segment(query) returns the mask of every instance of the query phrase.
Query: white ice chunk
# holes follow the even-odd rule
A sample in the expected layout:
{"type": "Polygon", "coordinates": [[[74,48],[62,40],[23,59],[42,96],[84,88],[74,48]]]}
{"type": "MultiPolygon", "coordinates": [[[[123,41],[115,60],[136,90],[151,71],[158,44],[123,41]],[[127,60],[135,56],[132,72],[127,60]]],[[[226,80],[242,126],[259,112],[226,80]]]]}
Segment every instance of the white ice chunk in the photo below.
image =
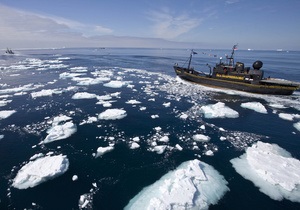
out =
{"type": "Polygon", "coordinates": [[[164,153],[165,150],[167,146],[165,145],[158,145],[160,146],[155,146],[153,149],[153,151],[157,153],[157,154],[161,154],[164,153]]]}
{"type": "Polygon", "coordinates": [[[97,98],[97,95],[95,94],[93,94],[85,92],[77,92],[79,93],[75,93],[72,97],[72,99],[90,99],[97,98]]]}
{"type": "Polygon", "coordinates": [[[137,143],[135,142],[131,142],[133,143],[131,144],[130,149],[136,149],[140,147],[141,146],[137,143]]]}
{"type": "Polygon", "coordinates": [[[205,155],[209,156],[213,156],[214,154],[212,150],[207,150],[205,153],[205,155]]]}
{"type": "Polygon", "coordinates": [[[222,175],[221,175],[211,166],[196,159],[182,163],[177,169],[166,174],[153,184],[145,188],[129,202],[125,209],[137,209],[141,210],[148,209],[158,209],[162,210],[173,209],[208,209],[210,204],[217,204],[217,203],[229,189],[227,186],[227,182],[222,175]]]}
{"type": "Polygon", "coordinates": [[[297,118],[300,118],[300,115],[298,114],[292,114],[284,113],[280,113],[279,116],[280,118],[285,120],[292,121],[297,118]]]}
{"type": "Polygon", "coordinates": [[[106,147],[98,147],[97,151],[96,158],[101,156],[104,155],[104,154],[109,152],[113,150],[115,148],[112,146],[108,146],[106,147]]]}
{"type": "Polygon", "coordinates": [[[0,112],[0,120],[5,119],[9,117],[13,114],[17,112],[14,110],[3,110],[1,111],[0,112]]]}
{"type": "Polygon", "coordinates": [[[267,109],[259,102],[246,102],[248,103],[243,103],[242,102],[241,107],[253,110],[260,113],[267,114],[267,109]]]}
{"type": "Polygon", "coordinates": [[[136,142],[139,142],[140,140],[140,138],[138,137],[134,137],[132,140],[136,142]]]}
{"type": "Polygon", "coordinates": [[[183,149],[179,144],[176,144],[175,147],[180,151],[184,150],[183,149]]]}
{"type": "Polygon", "coordinates": [[[125,110],[121,109],[108,109],[98,115],[98,118],[102,120],[112,120],[121,119],[127,116],[127,114],[125,110]]]}
{"type": "Polygon", "coordinates": [[[182,114],[178,117],[181,119],[185,119],[184,120],[188,118],[188,115],[186,114],[182,114]]]}
{"type": "Polygon", "coordinates": [[[59,140],[65,139],[69,137],[74,134],[77,130],[77,126],[72,122],[67,122],[61,125],[55,125],[52,127],[47,131],[48,135],[46,137],[40,144],[44,144],[59,140]]]}
{"type": "Polygon", "coordinates": [[[300,130],[300,122],[296,123],[294,123],[293,125],[299,132],[300,130]]]}
{"type": "Polygon", "coordinates": [[[247,179],[253,182],[256,186],[260,188],[260,191],[264,193],[273,199],[277,200],[281,200],[284,198],[290,200],[294,202],[300,202],[300,161],[294,158],[292,158],[290,153],[275,144],[271,144],[265,143],[258,141],[257,143],[252,145],[252,147],[247,148],[246,153],[241,156],[230,161],[237,172],[247,179]]]}
{"type": "Polygon", "coordinates": [[[217,103],[212,105],[202,106],[200,110],[200,112],[204,114],[205,118],[236,118],[240,115],[236,111],[226,106],[225,105],[224,103],[220,102],[217,103]]]}
{"type": "Polygon", "coordinates": [[[129,100],[125,103],[129,104],[133,104],[131,105],[137,104],[141,104],[141,102],[136,100],[129,100]]]}
{"type": "Polygon", "coordinates": [[[196,134],[195,136],[194,134],[192,138],[196,141],[203,142],[208,142],[210,139],[210,137],[202,134],[196,134]]]}
{"type": "Polygon", "coordinates": [[[164,136],[160,138],[159,141],[161,142],[165,142],[165,143],[169,142],[169,137],[168,136],[164,136]]]}
{"type": "Polygon", "coordinates": [[[14,178],[12,186],[19,189],[26,189],[30,187],[34,187],[40,184],[56,177],[64,173],[68,170],[69,166],[69,161],[66,156],[61,155],[58,155],[54,156],[48,156],[36,159],[37,160],[31,161],[22,167],[18,172],[17,176],[14,178]]]}
{"type": "Polygon", "coordinates": [[[167,102],[162,104],[164,105],[162,106],[169,107],[170,107],[171,103],[172,102],[167,102]]]}
{"type": "Polygon", "coordinates": [[[58,90],[55,89],[43,89],[43,90],[35,92],[32,92],[31,95],[32,98],[36,98],[41,97],[50,96],[54,95],[52,94],[58,90]]]}
{"type": "Polygon", "coordinates": [[[12,100],[8,100],[4,99],[6,100],[0,100],[0,107],[6,106],[8,104],[12,102],[12,100]]]}
{"type": "Polygon", "coordinates": [[[121,88],[125,83],[121,81],[111,81],[109,82],[104,84],[105,87],[116,88],[121,88]]]}
{"type": "Polygon", "coordinates": [[[78,176],[77,175],[73,175],[72,177],[72,181],[77,181],[78,180],[78,176]]]}

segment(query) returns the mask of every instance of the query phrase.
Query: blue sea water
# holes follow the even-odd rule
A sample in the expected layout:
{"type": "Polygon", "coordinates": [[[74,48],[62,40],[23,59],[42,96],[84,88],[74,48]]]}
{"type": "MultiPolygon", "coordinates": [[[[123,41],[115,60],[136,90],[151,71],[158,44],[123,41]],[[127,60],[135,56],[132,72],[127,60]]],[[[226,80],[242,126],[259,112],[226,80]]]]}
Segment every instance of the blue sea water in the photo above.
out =
{"type": "MultiPolygon", "coordinates": [[[[123,209],[133,197],[145,187],[153,183],[169,171],[174,169],[183,162],[197,158],[214,167],[228,182],[229,192],[215,205],[210,206],[210,209],[300,209],[300,203],[287,200],[276,201],[261,192],[254,184],[237,173],[229,161],[243,154],[246,148],[257,141],[277,144],[289,152],[296,159],[300,160],[300,132],[293,125],[300,121],[300,92],[296,91],[292,96],[266,96],[243,93],[227,90],[215,90],[198,85],[178,82],[172,67],[174,63],[185,64],[190,51],[181,49],[116,49],[81,48],[79,49],[54,49],[20,50],[14,55],[1,55],[0,60],[0,98],[10,102],[0,108],[0,110],[16,110],[10,117],[0,120],[0,156],[0,209],[79,209],[78,203],[81,195],[87,194],[91,197],[89,208],[94,209],[123,209]],[[70,163],[68,171],[62,175],[32,188],[21,190],[12,187],[12,181],[21,167],[36,153],[50,153],[67,155],[70,163]],[[118,96],[111,99],[111,108],[127,110],[126,118],[115,120],[99,120],[95,122],[85,123],[89,117],[96,117],[108,108],[98,103],[97,98],[76,100],[71,97],[77,92],[85,92],[102,96],[118,92],[118,96]],[[77,132],[68,138],[43,145],[39,144],[47,135],[47,131],[51,126],[48,120],[60,115],[70,116],[77,127],[77,132]],[[207,119],[199,111],[200,106],[222,102],[239,113],[239,118],[223,118],[207,119]],[[108,80],[94,84],[80,83],[84,78],[94,79],[107,77],[110,81],[124,81],[124,86],[115,88],[103,86],[108,80]],[[169,136],[169,142],[160,143],[169,147],[161,154],[153,153],[151,141],[159,136],[169,136]],[[242,102],[260,102],[269,112],[264,114],[240,107],[242,102]],[[114,150],[96,159],[94,155],[100,146],[104,147],[114,143],[114,150]],[[204,134],[212,139],[205,143],[197,142],[198,150],[194,148],[194,142],[191,137],[196,134],[204,134]],[[53,90],[52,94],[37,97],[32,94],[42,90],[53,90]],[[134,137],[139,137],[139,148],[131,150],[130,146],[134,137]],[[291,120],[286,120],[279,117],[280,112],[295,117],[291,120]],[[78,77],[63,77],[64,73],[79,73],[78,77]],[[212,157],[204,154],[207,150],[215,151],[212,157]],[[138,100],[140,104],[129,104],[128,100],[138,100]],[[182,151],[173,149],[177,143],[182,147],[182,151]],[[72,181],[73,174],[78,176],[78,181],[72,181]],[[187,119],[179,118],[183,113],[187,115],[187,119]],[[280,105],[285,108],[275,108],[273,104],[280,105]],[[219,140],[221,136],[227,137],[224,141],[219,140]],[[156,127],[160,127],[161,131],[157,134],[156,127]]],[[[292,51],[287,52],[267,51],[247,51],[237,50],[236,61],[242,61],[249,67],[256,60],[262,60],[264,64],[265,76],[277,77],[300,82],[300,52],[292,51]]],[[[220,50],[199,50],[191,65],[208,73],[207,62],[212,66],[230,51],[220,50]]]]}

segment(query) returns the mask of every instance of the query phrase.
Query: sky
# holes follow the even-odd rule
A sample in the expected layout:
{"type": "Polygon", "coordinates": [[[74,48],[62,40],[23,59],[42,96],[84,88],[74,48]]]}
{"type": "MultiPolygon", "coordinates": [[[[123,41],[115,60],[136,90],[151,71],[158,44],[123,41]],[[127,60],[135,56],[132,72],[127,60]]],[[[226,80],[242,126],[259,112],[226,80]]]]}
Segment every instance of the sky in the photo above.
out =
{"type": "Polygon", "coordinates": [[[233,45],[238,43],[240,49],[269,49],[300,50],[300,0],[129,0],[53,0],[49,1],[43,0],[0,0],[0,49],[8,48],[49,48],[72,47],[144,47],[167,48],[192,48],[215,49],[231,49],[233,45]]]}

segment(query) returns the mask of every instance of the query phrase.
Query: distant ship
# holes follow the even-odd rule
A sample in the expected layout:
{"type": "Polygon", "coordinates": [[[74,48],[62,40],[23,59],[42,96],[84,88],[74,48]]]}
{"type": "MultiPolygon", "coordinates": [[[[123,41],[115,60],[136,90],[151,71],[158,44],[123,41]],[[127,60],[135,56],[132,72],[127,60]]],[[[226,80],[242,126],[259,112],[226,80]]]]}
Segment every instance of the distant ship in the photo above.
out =
{"type": "Polygon", "coordinates": [[[14,53],[11,49],[7,48],[8,49],[4,52],[7,54],[14,54],[14,53]]]}
{"type": "Polygon", "coordinates": [[[236,49],[237,45],[233,45],[232,52],[230,57],[226,56],[227,63],[223,63],[221,58],[220,61],[213,69],[207,64],[210,69],[210,73],[205,73],[201,71],[197,71],[191,68],[192,55],[198,54],[192,50],[189,58],[188,67],[180,67],[177,63],[173,66],[176,74],[182,79],[203,85],[230,89],[248,92],[253,93],[263,94],[282,95],[291,95],[296,90],[300,88],[300,83],[290,81],[281,79],[264,78],[264,71],[261,69],[264,64],[260,61],[256,61],[252,64],[253,70],[249,67],[244,67],[244,63],[238,62],[234,63],[234,53],[236,49]]]}

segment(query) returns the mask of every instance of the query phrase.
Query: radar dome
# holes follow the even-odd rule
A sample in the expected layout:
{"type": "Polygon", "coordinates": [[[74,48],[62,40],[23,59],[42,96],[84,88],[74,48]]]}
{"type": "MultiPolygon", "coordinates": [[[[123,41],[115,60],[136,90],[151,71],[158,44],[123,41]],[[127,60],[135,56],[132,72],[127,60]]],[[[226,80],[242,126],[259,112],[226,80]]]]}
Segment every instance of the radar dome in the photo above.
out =
{"type": "Polygon", "coordinates": [[[253,68],[256,70],[260,70],[258,69],[262,68],[263,64],[263,62],[258,60],[259,61],[255,61],[253,64],[253,68]]]}

